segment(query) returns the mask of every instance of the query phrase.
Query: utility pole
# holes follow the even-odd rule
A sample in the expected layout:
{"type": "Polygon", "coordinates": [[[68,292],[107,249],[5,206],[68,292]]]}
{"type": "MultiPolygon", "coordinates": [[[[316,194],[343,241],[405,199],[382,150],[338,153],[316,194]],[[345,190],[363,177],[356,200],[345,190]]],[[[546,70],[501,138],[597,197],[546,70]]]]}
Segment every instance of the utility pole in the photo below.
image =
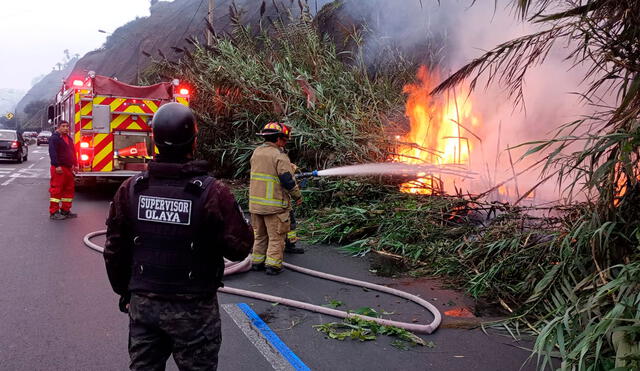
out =
{"type": "MultiPolygon", "coordinates": [[[[208,0],[208,11],[207,18],[211,26],[213,27],[213,13],[215,6],[215,0],[208,0]]],[[[209,29],[207,29],[207,45],[211,46],[213,43],[213,35],[209,29]]]]}

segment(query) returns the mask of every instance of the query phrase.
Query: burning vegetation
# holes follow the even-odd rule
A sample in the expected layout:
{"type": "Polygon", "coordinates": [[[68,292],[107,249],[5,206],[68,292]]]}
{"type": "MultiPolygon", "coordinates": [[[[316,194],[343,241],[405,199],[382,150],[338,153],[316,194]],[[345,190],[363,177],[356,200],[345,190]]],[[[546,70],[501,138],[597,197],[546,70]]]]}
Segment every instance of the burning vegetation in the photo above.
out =
{"type": "MultiPolygon", "coordinates": [[[[503,200],[532,198],[537,190],[526,192],[516,184],[519,173],[511,165],[505,169],[512,174],[503,181],[492,180],[484,192],[464,193],[465,180],[444,171],[419,174],[417,180],[399,185],[381,177],[350,179],[319,179],[304,190],[305,203],[298,213],[306,220],[301,224],[309,243],[335,243],[357,256],[379,250],[395,254],[428,269],[421,273],[441,275],[467,289],[470,294],[498,302],[513,319],[502,324],[515,334],[527,331],[536,337],[534,351],[540,355],[540,367],[552,366],[552,358],[559,355],[566,369],[638,368],[638,318],[640,298],[640,224],[638,179],[640,96],[639,41],[640,1],[593,1],[538,1],[517,1],[523,18],[533,17],[543,27],[540,32],[501,44],[452,75],[442,85],[436,73],[400,56],[385,66],[365,64],[359,49],[339,56],[332,42],[317,33],[308,11],[293,20],[288,13],[264,23],[263,29],[249,30],[232,14],[233,37],[215,36],[211,46],[197,44],[178,62],[159,60],[149,77],[175,76],[195,84],[194,106],[200,123],[199,156],[209,159],[222,176],[244,179],[251,151],[257,143],[254,133],[267,121],[283,119],[295,127],[290,156],[303,169],[324,169],[335,166],[391,161],[434,166],[459,174],[482,166],[480,132],[485,124],[468,98],[468,86],[474,86],[480,76],[505,82],[516,102],[521,101],[525,70],[542,62],[555,42],[566,40],[571,57],[589,66],[585,79],[590,85],[584,95],[593,102],[614,101],[613,107],[594,106],[597,113],[562,126],[556,137],[527,144],[528,155],[544,154],[532,165],[543,165],[542,180],[555,177],[565,192],[584,192],[586,202],[560,206],[511,204],[503,200]],[[411,128],[388,136],[388,124],[406,116],[411,128]],[[618,88],[616,98],[604,94],[618,88]],[[561,12],[548,17],[541,16],[556,10],[561,12]],[[499,197],[485,198],[490,192],[499,197]]],[[[354,28],[352,45],[362,45],[362,30],[354,28]]]]}
{"type": "MultiPolygon", "coordinates": [[[[473,146],[468,137],[469,129],[479,125],[479,119],[473,115],[471,102],[467,99],[468,93],[460,96],[453,91],[443,97],[431,96],[431,91],[435,88],[439,78],[437,74],[430,74],[426,66],[422,66],[418,69],[417,76],[418,82],[405,85],[403,91],[407,96],[405,115],[409,119],[410,129],[406,135],[397,138],[397,153],[391,157],[393,161],[411,164],[452,165],[468,170],[473,146]]],[[[418,179],[401,184],[400,189],[404,193],[431,194],[455,193],[456,186],[461,187],[456,182],[456,177],[452,176],[417,174],[418,179]]]]}

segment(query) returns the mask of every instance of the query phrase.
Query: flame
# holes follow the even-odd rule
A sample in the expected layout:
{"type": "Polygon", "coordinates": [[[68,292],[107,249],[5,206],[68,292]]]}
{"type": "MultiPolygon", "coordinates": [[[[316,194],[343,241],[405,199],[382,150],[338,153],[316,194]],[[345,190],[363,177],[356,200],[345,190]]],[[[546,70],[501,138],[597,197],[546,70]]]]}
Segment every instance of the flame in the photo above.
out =
{"type": "Polygon", "coordinates": [[[498,189],[498,191],[499,195],[503,196],[507,196],[508,195],[508,191],[506,187],[503,185],[501,185],[498,189]]]}
{"type": "MultiPolygon", "coordinates": [[[[398,143],[397,153],[392,160],[410,164],[430,164],[439,165],[452,164],[468,166],[472,144],[463,134],[466,128],[478,126],[479,120],[472,113],[472,105],[466,94],[459,96],[454,93],[450,93],[445,97],[437,98],[430,95],[438,78],[437,74],[430,74],[426,67],[422,65],[417,72],[418,83],[405,85],[403,90],[408,96],[405,113],[410,122],[411,130],[400,139],[396,136],[398,143]]],[[[408,193],[431,194],[435,192],[443,192],[446,184],[452,180],[433,175],[401,184],[400,191],[408,193]]]]}
{"type": "MultiPolygon", "coordinates": [[[[629,178],[626,172],[623,171],[623,166],[621,163],[617,163],[615,167],[616,179],[616,185],[614,189],[613,206],[617,208],[626,194],[627,194],[629,182],[629,178]]],[[[640,174],[634,174],[631,179],[633,181],[635,177],[634,183],[640,181],[640,174]]]]}

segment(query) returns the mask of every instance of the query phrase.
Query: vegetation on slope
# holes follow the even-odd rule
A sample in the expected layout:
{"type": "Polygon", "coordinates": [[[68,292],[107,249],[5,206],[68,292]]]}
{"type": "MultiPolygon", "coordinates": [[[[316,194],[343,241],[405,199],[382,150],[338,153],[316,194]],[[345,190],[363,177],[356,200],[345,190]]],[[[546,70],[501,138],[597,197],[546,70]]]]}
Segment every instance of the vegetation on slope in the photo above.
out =
{"type": "MultiPolygon", "coordinates": [[[[490,79],[504,78],[517,99],[524,74],[515,73],[542,62],[551,45],[561,40],[572,40],[569,57],[593,66],[585,80],[591,82],[584,96],[595,103],[617,88],[616,106],[599,108],[593,117],[577,120],[562,127],[555,139],[533,144],[531,152],[550,150],[547,170],[560,176],[570,187],[583,186],[597,195],[591,202],[558,210],[555,219],[533,217],[522,208],[466,198],[405,195],[375,179],[314,182],[305,192],[306,202],[301,214],[307,217],[304,227],[313,242],[341,243],[355,255],[383,249],[429,265],[430,271],[455,277],[474,295],[497,298],[514,311],[509,330],[536,333],[535,351],[540,357],[540,368],[551,367],[551,357],[561,357],[563,369],[637,369],[640,365],[638,342],[640,335],[640,251],[638,163],[640,92],[639,19],[640,1],[571,1],[533,0],[515,2],[525,16],[549,26],[548,30],[500,45],[452,76],[439,90],[445,89],[464,79],[489,73],[490,79]],[[567,151],[569,143],[582,142],[582,151],[567,151]],[[560,13],[542,16],[560,8],[560,13]]],[[[200,155],[216,164],[222,174],[241,178],[246,176],[248,158],[257,141],[254,135],[264,123],[273,120],[287,121],[296,128],[290,157],[307,169],[387,159],[392,149],[385,133],[398,129],[384,125],[400,115],[403,104],[402,86],[412,78],[415,65],[401,58],[374,75],[359,62],[358,49],[350,55],[352,63],[344,64],[330,41],[317,34],[306,11],[300,19],[264,19],[268,27],[253,30],[241,25],[236,16],[234,32],[227,37],[216,37],[212,46],[198,44],[178,62],[157,61],[155,75],[179,77],[194,84],[196,94],[193,104],[201,124],[200,155]]]]}

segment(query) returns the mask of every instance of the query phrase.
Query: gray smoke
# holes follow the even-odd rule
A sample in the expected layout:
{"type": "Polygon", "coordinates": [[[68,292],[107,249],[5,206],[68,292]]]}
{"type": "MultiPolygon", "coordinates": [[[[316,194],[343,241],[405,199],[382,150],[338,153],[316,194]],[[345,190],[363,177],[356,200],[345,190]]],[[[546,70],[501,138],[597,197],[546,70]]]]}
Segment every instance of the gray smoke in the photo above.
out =
{"type": "MultiPolygon", "coordinates": [[[[494,7],[494,1],[461,1],[449,0],[438,3],[434,0],[360,1],[345,1],[345,10],[357,19],[370,19],[374,31],[367,49],[369,59],[374,61],[380,39],[384,39],[401,49],[419,57],[429,66],[438,70],[441,79],[501,43],[538,30],[532,24],[521,21],[507,0],[499,1],[494,7]]],[[[514,106],[503,86],[495,81],[487,86],[480,84],[470,96],[474,114],[480,118],[480,125],[472,130],[481,138],[481,142],[469,135],[474,148],[470,165],[472,170],[483,175],[472,185],[466,185],[472,192],[483,190],[512,177],[513,172],[519,172],[544,157],[536,155],[519,160],[528,148],[511,149],[511,157],[515,163],[512,169],[506,149],[525,142],[549,138],[560,125],[590,111],[573,92],[579,91],[583,70],[564,60],[566,56],[562,52],[565,45],[557,45],[551,52],[544,65],[531,69],[527,74],[524,89],[524,106],[514,106]]],[[[512,199],[517,193],[521,194],[540,181],[540,171],[532,171],[518,176],[518,192],[513,180],[506,185],[512,199]]],[[[538,202],[560,198],[556,183],[551,179],[537,193],[538,202]]],[[[457,95],[464,94],[465,86],[460,86],[457,95]]]]}

